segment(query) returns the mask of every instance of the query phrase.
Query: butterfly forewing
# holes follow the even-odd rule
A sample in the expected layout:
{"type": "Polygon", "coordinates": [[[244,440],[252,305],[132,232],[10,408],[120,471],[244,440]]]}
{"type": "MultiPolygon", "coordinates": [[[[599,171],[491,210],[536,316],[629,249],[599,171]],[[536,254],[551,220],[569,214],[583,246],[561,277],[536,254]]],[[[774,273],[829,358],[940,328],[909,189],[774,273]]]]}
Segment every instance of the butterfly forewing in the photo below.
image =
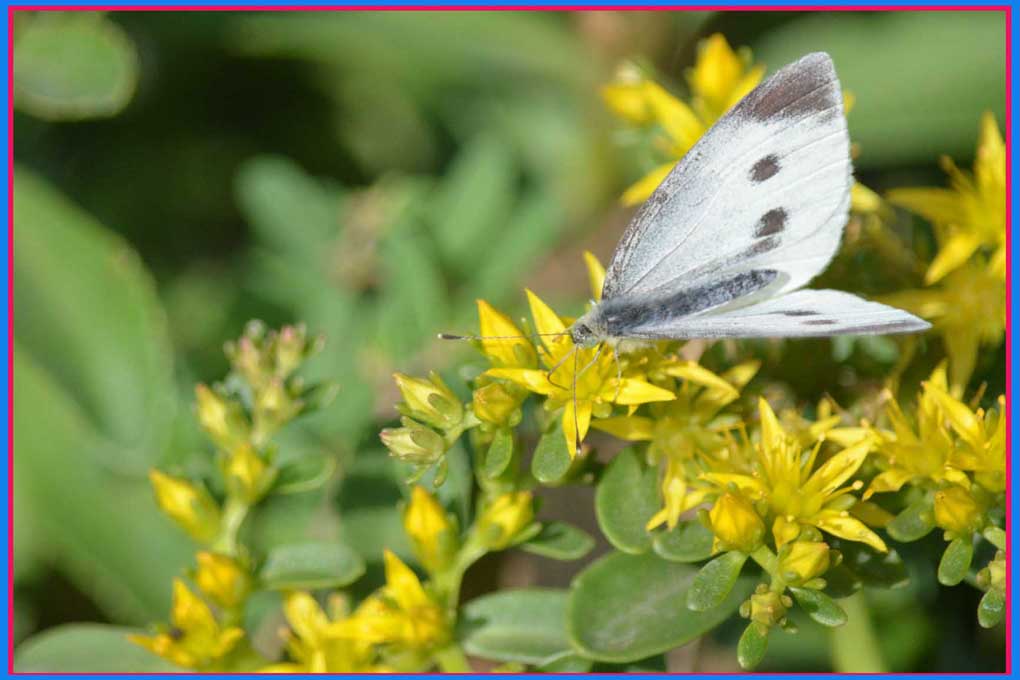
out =
{"type": "Polygon", "coordinates": [[[643,206],[626,231],[607,270],[602,298],[666,299],[690,288],[698,288],[752,270],[773,270],[779,274],[766,293],[774,295],[801,287],[826,266],[838,248],[848,209],[851,174],[849,143],[840,88],[831,60],[823,53],[813,53],[776,72],[722,117],[682,159],[643,206]]]}

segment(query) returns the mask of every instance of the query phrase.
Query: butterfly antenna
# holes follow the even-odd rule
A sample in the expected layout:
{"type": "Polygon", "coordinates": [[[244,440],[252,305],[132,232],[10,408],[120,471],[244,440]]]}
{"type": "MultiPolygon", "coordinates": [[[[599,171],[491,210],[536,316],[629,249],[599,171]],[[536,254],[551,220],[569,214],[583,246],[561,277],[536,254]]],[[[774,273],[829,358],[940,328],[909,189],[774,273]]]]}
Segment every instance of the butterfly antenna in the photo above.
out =
{"type": "Polygon", "coordinates": [[[552,380],[552,377],[556,370],[560,368],[566,359],[570,358],[574,354],[576,354],[577,349],[575,346],[571,353],[564,354],[559,360],[555,362],[551,368],[546,373],[547,381],[552,385],[560,389],[567,389],[567,387],[559,384],[552,380]]]}
{"type": "Polygon", "coordinates": [[[478,341],[497,340],[531,339],[537,337],[548,337],[569,335],[569,331],[552,333],[536,333],[524,335],[494,336],[472,335],[468,335],[445,333],[438,333],[437,338],[443,340],[478,341]]]}

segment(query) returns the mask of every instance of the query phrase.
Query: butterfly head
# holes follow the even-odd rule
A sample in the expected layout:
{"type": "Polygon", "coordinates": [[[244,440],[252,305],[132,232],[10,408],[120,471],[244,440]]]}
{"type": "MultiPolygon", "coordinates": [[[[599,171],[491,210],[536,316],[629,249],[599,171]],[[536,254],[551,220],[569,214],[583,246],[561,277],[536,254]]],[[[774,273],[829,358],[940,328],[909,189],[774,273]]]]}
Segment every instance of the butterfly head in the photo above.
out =
{"type": "Polygon", "coordinates": [[[598,312],[598,308],[596,307],[576,320],[570,327],[568,331],[574,345],[584,348],[590,348],[595,346],[606,339],[606,335],[604,325],[601,321],[601,316],[598,312]]]}

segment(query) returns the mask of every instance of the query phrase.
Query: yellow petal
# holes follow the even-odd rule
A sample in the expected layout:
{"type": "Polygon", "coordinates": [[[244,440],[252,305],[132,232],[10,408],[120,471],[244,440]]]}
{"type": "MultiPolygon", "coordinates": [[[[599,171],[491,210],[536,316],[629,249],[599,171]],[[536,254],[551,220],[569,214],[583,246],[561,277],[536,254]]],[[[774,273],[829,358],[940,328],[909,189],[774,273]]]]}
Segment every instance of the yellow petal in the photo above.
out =
{"type": "Polygon", "coordinates": [[[693,361],[687,361],[667,366],[663,372],[673,377],[677,377],[699,385],[717,390],[727,397],[734,399],[739,396],[738,390],[722,378],[693,361]]]}
{"type": "Polygon", "coordinates": [[[954,392],[962,393],[972,376],[976,363],[980,340],[978,330],[972,326],[948,329],[942,335],[950,361],[951,387],[954,392]]]}
{"type": "Polygon", "coordinates": [[[801,493],[808,496],[817,494],[824,498],[830,495],[856,472],[864,461],[870,449],[870,442],[861,442],[835,455],[818,468],[801,488],[801,493]]]}
{"type": "Polygon", "coordinates": [[[901,188],[892,190],[886,193],[886,198],[888,202],[906,209],[934,223],[945,224],[959,224],[966,219],[964,207],[957,193],[948,189],[923,187],[925,188],[901,188]]]}
{"type": "Polygon", "coordinates": [[[384,560],[387,591],[404,611],[409,611],[415,608],[431,604],[416,574],[393,553],[388,550],[384,550],[384,560]]]}
{"type": "Polygon", "coordinates": [[[767,401],[763,397],[759,397],[759,413],[763,446],[768,450],[772,450],[778,448],[781,444],[785,435],[777,417],[767,401]]]}
{"type": "Polygon", "coordinates": [[[603,266],[594,254],[586,250],[583,255],[588,274],[590,287],[592,298],[597,301],[601,300],[601,296],[606,272],[603,266]]]}
{"type": "Polygon", "coordinates": [[[591,426],[598,430],[606,432],[618,438],[630,441],[649,441],[653,439],[654,431],[654,421],[650,418],[635,416],[619,416],[594,421],[591,426]]]}
{"type": "Polygon", "coordinates": [[[674,160],[657,167],[648,173],[625,191],[621,197],[621,202],[627,206],[632,206],[641,203],[647,199],[662,182],[675,165],[674,160]]]}
{"type": "Polygon", "coordinates": [[[565,337],[569,345],[569,338],[565,335],[566,326],[557,314],[536,295],[531,290],[526,290],[530,308],[536,331],[541,334],[541,341],[550,353],[558,357],[565,347],[563,341],[565,337]],[[550,334],[564,334],[557,336],[550,334]]]}
{"type": "Polygon", "coordinates": [[[652,111],[646,99],[644,86],[642,81],[638,80],[634,82],[614,83],[603,86],[601,93],[603,100],[612,113],[616,116],[637,125],[642,125],[652,122],[652,111]]]}
{"type": "Polygon", "coordinates": [[[577,402],[575,411],[575,400],[571,399],[566,402],[562,419],[563,431],[568,450],[572,458],[576,455],[577,450],[587,433],[591,419],[592,407],[591,402],[586,400],[577,402]]]}
{"type": "Polygon", "coordinates": [[[682,157],[697,141],[705,133],[705,127],[688,105],[669,93],[662,87],[650,81],[646,81],[645,88],[645,95],[657,122],[662,126],[672,143],[670,151],[677,158],[682,157]]]}
{"type": "Polygon", "coordinates": [[[949,420],[954,430],[969,444],[974,448],[979,450],[983,448],[984,442],[984,433],[981,421],[967,406],[940,388],[930,385],[926,385],[926,392],[930,392],[949,420]]]}
{"type": "Polygon", "coordinates": [[[888,552],[888,548],[880,537],[859,520],[852,517],[846,511],[824,510],[809,520],[816,526],[823,531],[844,539],[864,543],[883,553],[888,552]]]}
{"type": "Polygon", "coordinates": [[[507,379],[533,392],[547,396],[555,393],[559,389],[549,381],[548,375],[545,371],[534,369],[490,369],[483,374],[491,377],[507,379]]]}
{"type": "Polygon", "coordinates": [[[478,311],[482,350],[497,366],[526,368],[536,365],[536,355],[532,343],[509,317],[497,310],[484,300],[477,300],[478,311]],[[497,339],[485,340],[486,335],[497,339]]]}
{"type": "Polygon", "coordinates": [[[614,377],[604,383],[599,395],[602,400],[622,405],[634,405],[654,402],[675,400],[676,396],[673,392],[656,386],[642,380],[630,378],[624,378],[619,381],[614,377]]]}
{"type": "Polygon", "coordinates": [[[766,490],[763,484],[759,479],[746,475],[734,473],[704,473],[698,478],[725,489],[730,484],[736,485],[739,491],[752,498],[760,498],[765,494],[766,490]]]}
{"type": "Polygon", "coordinates": [[[780,516],[775,519],[772,529],[773,535],[777,548],[780,548],[787,543],[797,538],[800,533],[800,525],[795,521],[788,521],[784,516],[780,516]]]}
{"type": "Polygon", "coordinates": [[[874,478],[866,491],[863,495],[864,500],[870,498],[873,494],[878,493],[894,492],[899,490],[903,485],[914,477],[913,473],[901,468],[893,468],[879,474],[874,478]]]}
{"type": "Polygon", "coordinates": [[[883,205],[881,197],[873,191],[859,182],[855,181],[852,185],[851,190],[851,209],[856,212],[861,213],[875,213],[879,211],[883,205]]]}
{"type": "Polygon", "coordinates": [[[950,237],[941,247],[925,274],[925,284],[930,285],[940,280],[948,273],[964,264],[982,244],[981,238],[976,234],[969,232],[958,232],[950,237]]]}
{"type": "Polygon", "coordinates": [[[302,591],[288,593],[284,600],[283,611],[288,623],[298,637],[314,646],[329,624],[328,618],[317,602],[309,593],[302,591]]]}

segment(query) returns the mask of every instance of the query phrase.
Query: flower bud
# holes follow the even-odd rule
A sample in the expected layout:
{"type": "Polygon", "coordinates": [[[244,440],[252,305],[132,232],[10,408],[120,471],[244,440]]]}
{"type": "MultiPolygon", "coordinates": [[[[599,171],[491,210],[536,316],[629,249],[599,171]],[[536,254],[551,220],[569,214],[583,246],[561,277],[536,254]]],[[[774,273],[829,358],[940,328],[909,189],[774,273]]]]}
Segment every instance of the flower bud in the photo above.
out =
{"type": "Polygon", "coordinates": [[[411,540],[415,554],[421,564],[431,573],[437,573],[450,565],[458,549],[456,530],[448,515],[433,495],[420,486],[415,486],[412,491],[411,500],[404,513],[403,520],[405,531],[411,540]]]}
{"type": "Polygon", "coordinates": [[[162,511],[176,522],[196,540],[205,543],[213,541],[220,531],[220,511],[214,500],[204,488],[187,480],[170,476],[154,469],[149,475],[156,497],[157,503],[162,511]]]}
{"type": "Polygon", "coordinates": [[[250,428],[241,408],[236,404],[224,398],[203,384],[196,385],[197,417],[202,427],[214,442],[222,449],[229,450],[248,438],[250,428]]]}
{"type": "Polygon", "coordinates": [[[935,494],[934,507],[935,521],[939,527],[956,536],[966,536],[980,530],[984,521],[982,509],[971,493],[959,485],[953,485],[939,491],[935,494]]]}
{"type": "Polygon", "coordinates": [[[785,617],[788,610],[793,602],[788,598],[763,586],[760,586],[750,598],[749,617],[752,621],[771,627],[781,623],[785,617]]]}
{"type": "Polygon", "coordinates": [[[397,372],[394,376],[404,400],[403,404],[397,406],[402,414],[443,430],[449,430],[459,425],[463,416],[463,406],[459,400],[435,372],[431,372],[428,380],[413,378],[397,372]]]}
{"type": "Polygon", "coordinates": [[[977,575],[978,586],[985,591],[995,589],[1005,592],[1007,572],[1006,571],[1005,552],[1000,550],[996,554],[995,558],[987,564],[985,568],[981,569],[977,575]]]}
{"type": "Polygon", "coordinates": [[[295,371],[307,356],[307,333],[304,324],[293,326],[288,325],[281,328],[275,339],[274,346],[275,373],[278,377],[285,378],[295,371]]]}
{"type": "Polygon", "coordinates": [[[761,545],[765,530],[764,524],[749,501],[741,495],[728,491],[718,499],[709,513],[709,520],[719,548],[751,553],[761,545]]]}
{"type": "Polygon", "coordinates": [[[484,422],[496,425],[516,425],[511,420],[517,413],[522,402],[527,393],[499,382],[492,382],[474,390],[472,406],[475,416],[484,422]]]}
{"type": "Polygon", "coordinates": [[[830,565],[829,548],[827,544],[820,542],[799,541],[789,545],[787,554],[781,557],[780,564],[780,573],[787,582],[795,585],[807,582],[825,573],[830,565]]]}
{"type": "Polygon", "coordinates": [[[446,450],[446,443],[440,434],[407,417],[400,419],[403,427],[383,429],[380,433],[380,438],[392,455],[405,462],[420,465],[428,465],[433,463],[443,456],[446,450]]]}
{"type": "Polygon", "coordinates": [[[249,504],[254,504],[262,497],[272,481],[274,473],[258,455],[250,443],[244,443],[234,449],[224,461],[222,467],[224,476],[229,494],[243,499],[249,504]]]}
{"type": "Polygon", "coordinates": [[[521,491],[506,493],[498,497],[486,508],[477,521],[476,531],[484,545],[491,550],[501,550],[509,546],[517,535],[532,523],[534,516],[531,492],[521,491]]]}
{"type": "Polygon", "coordinates": [[[201,591],[218,605],[229,609],[238,607],[246,598],[250,587],[250,579],[248,573],[233,559],[225,555],[203,551],[197,553],[196,558],[198,567],[195,573],[195,581],[201,591]]]}

